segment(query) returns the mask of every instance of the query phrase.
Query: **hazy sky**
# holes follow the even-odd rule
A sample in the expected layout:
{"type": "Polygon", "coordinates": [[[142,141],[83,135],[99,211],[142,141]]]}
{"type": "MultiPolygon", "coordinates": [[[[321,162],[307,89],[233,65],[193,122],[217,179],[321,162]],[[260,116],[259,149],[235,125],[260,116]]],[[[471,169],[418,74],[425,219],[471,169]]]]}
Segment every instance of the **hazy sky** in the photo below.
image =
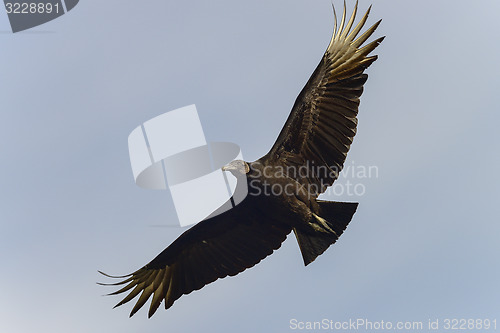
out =
{"type": "MultiPolygon", "coordinates": [[[[238,142],[247,160],[255,160],[266,153],[275,140],[299,92],[318,63],[330,39],[334,21],[329,0],[215,1],[85,1],[62,17],[23,33],[11,34],[6,13],[0,14],[0,124],[0,243],[1,263],[0,332],[291,332],[290,320],[306,321],[364,319],[372,321],[423,321],[451,318],[496,319],[500,327],[500,229],[499,122],[500,89],[499,1],[377,1],[368,22],[384,19],[375,36],[388,36],[376,52],[380,59],[368,70],[369,78],[361,101],[358,132],[346,163],[352,167],[375,166],[379,172],[368,179],[347,175],[340,183],[362,184],[363,196],[329,195],[325,199],[361,202],[358,210],[341,240],[305,269],[295,238],[291,234],[280,250],[253,268],[237,276],[221,280],[178,300],[168,312],[161,309],[148,321],[144,308],[129,320],[130,304],[111,310],[120,298],[100,296],[115,289],[95,285],[106,281],[96,270],[125,275],[146,264],[182,232],[181,228],[152,227],[159,224],[175,224],[176,214],[168,192],[142,190],[134,184],[127,148],[127,135],[140,124],[162,113],[195,103],[208,141],[238,142]]],[[[371,4],[360,0],[362,12],[371,4]]],[[[348,0],[349,11],[355,2],[348,0]]]]}

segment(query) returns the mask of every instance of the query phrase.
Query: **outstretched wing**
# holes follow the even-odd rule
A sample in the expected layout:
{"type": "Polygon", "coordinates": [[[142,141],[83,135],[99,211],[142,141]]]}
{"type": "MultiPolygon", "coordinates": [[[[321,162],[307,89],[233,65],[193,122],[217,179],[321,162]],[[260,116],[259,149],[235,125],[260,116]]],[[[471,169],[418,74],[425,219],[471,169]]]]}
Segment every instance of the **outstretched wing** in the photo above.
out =
{"type": "Polygon", "coordinates": [[[149,318],[155,313],[162,301],[165,301],[165,309],[171,307],[175,300],[216,280],[228,276],[233,276],[253,266],[280,247],[285,238],[291,231],[291,227],[269,219],[259,208],[255,206],[254,197],[249,196],[240,204],[231,210],[199,223],[185,232],[148,264],[131,274],[123,276],[111,276],[101,272],[108,277],[124,279],[117,283],[104,285],[126,285],[122,288],[108,295],[115,295],[130,291],[128,295],[115,306],[124,304],[141,294],[129,316],[134,315],[148,300],[152,295],[152,300],[149,309],[149,318]]]}
{"type": "Polygon", "coordinates": [[[369,54],[382,42],[383,36],[362,47],[363,43],[371,36],[381,22],[381,19],[358,37],[368,17],[371,6],[360,21],[351,31],[357,11],[357,3],[349,20],[346,25],[346,9],[344,1],[343,17],[337,29],[337,19],[335,14],[335,29],[330,43],[321,61],[297,98],[290,114],[277,140],[269,153],[259,160],[265,164],[279,165],[287,168],[288,174],[304,184],[308,185],[310,190],[318,195],[334,182],[342,168],[356,131],[359,99],[368,76],[362,72],[378,58],[369,54]],[[292,167],[301,172],[289,173],[292,167]]]}

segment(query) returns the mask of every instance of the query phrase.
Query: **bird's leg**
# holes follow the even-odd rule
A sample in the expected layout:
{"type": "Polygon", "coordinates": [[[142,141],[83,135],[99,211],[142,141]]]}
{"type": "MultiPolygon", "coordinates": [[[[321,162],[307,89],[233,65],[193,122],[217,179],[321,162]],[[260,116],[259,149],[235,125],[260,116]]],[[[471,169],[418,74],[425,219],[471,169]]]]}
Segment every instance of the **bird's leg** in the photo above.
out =
{"type": "Polygon", "coordinates": [[[314,213],[312,213],[312,215],[315,220],[313,223],[309,222],[309,224],[313,226],[313,227],[316,231],[325,232],[325,230],[329,232],[330,233],[336,234],[336,232],[332,229],[331,228],[326,220],[319,216],[314,213]]]}

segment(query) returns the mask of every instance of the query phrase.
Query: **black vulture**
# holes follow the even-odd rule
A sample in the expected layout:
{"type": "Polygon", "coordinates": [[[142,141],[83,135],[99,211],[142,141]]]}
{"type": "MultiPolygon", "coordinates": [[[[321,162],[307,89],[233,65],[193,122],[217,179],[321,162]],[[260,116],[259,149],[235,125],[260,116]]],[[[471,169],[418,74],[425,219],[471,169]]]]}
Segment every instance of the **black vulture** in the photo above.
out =
{"type": "Polygon", "coordinates": [[[152,296],[148,316],[153,316],[163,300],[166,309],[170,308],[177,299],[218,279],[235,275],[255,265],[279,247],[292,230],[295,235],[306,266],[336,241],[346,228],[357,208],[358,203],[332,202],[317,199],[338,177],[356,132],[359,101],[367,76],[364,72],[378,57],[370,54],[382,41],[383,36],[363,46],[379,25],[381,20],[360,34],[370,12],[371,6],[353,29],[358,3],[347,22],[345,4],[339,27],[335,16],[335,26],[332,38],[319,64],[297,98],[286,122],[274,145],[266,155],[254,162],[236,160],[222,168],[237,177],[238,183],[249,187],[248,194],[242,202],[230,210],[202,221],[186,231],[147,265],[128,275],[122,276],[105,276],[124,279],[119,282],[106,285],[125,285],[121,289],[109,295],[114,295],[129,292],[116,306],[124,304],[141,294],[129,316],[133,316],[152,296]]]}

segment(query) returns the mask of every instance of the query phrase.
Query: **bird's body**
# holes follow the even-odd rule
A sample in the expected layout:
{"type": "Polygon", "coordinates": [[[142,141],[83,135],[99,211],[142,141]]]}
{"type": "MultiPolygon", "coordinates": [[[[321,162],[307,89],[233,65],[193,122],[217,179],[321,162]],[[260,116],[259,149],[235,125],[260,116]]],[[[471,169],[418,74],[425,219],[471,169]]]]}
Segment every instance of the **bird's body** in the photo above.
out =
{"type": "Polygon", "coordinates": [[[357,203],[334,202],[319,200],[318,196],[338,178],[356,131],[359,99],[368,76],[362,72],[378,58],[368,54],[379,45],[383,38],[379,38],[365,46],[361,46],[374,32],[380,21],[358,36],[367,19],[370,9],[352,30],[358,4],[347,23],[345,6],[339,29],[336,22],[333,37],[321,61],[296,100],[289,117],[271,150],[264,156],[255,162],[233,161],[222,169],[237,177],[237,189],[246,186],[248,190],[247,196],[235,207],[220,214],[216,211],[209,217],[185,232],[148,264],[131,274],[119,277],[125,279],[112,285],[125,285],[121,289],[111,294],[129,293],[117,306],[121,305],[140,295],[132,311],[131,316],[152,297],[148,316],[152,316],[163,301],[167,310],[181,295],[197,290],[219,278],[235,275],[253,266],[279,248],[290,232],[294,231],[306,266],[313,261],[338,239],[346,228],[357,208],[357,203]]]}

